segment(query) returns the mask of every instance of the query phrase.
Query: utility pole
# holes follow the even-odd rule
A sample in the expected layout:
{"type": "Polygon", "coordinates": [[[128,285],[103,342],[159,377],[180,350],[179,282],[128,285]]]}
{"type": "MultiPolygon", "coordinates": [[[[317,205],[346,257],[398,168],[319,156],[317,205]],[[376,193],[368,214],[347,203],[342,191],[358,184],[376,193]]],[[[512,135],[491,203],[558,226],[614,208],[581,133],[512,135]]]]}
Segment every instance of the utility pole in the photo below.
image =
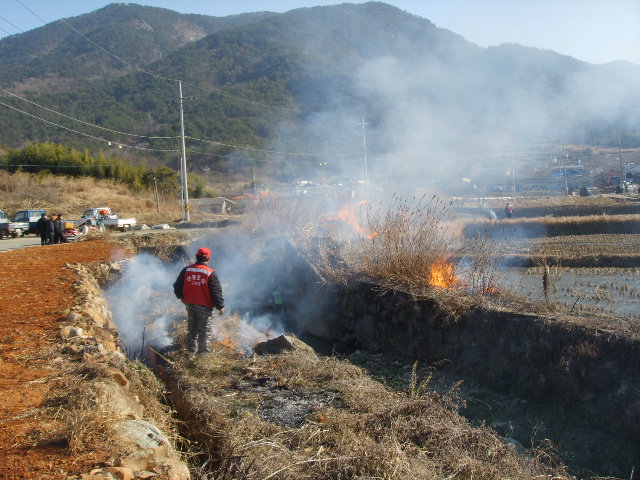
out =
{"type": "Polygon", "coordinates": [[[320,168],[322,181],[322,185],[326,184],[325,183],[325,175],[324,168],[327,164],[327,162],[320,162],[319,164],[320,168]]]}
{"type": "Polygon", "coordinates": [[[513,145],[512,133],[511,122],[509,124],[509,138],[510,142],[511,160],[511,169],[512,191],[512,195],[510,199],[515,200],[516,189],[515,180],[514,160],[513,145]]]}
{"type": "Polygon", "coordinates": [[[183,99],[181,81],[179,81],[180,109],[181,136],[182,154],[182,161],[181,165],[182,175],[182,221],[190,221],[188,191],[186,157],[186,151],[184,131],[183,99]]]}
{"type": "Polygon", "coordinates": [[[257,189],[256,178],[255,167],[251,167],[253,168],[253,178],[254,194],[257,194],[257,189]]]}
{"type": "Polygon", "coordinates": [[[160,212],[160,208],[158,191],[156,173],[154,169],[153,174],[154,187],[156,202],[157,208],[157,212],[160,212]]]}
{"type": "Polygon", "coordinates": [[[620,166],[620,179],[619,186],[622,194],[624,194],[624,183],[625,178],[623,178],[623,174],[621,150],[621,138],[619,134],[618,149],[619,158],[620,166]]]}
{"type": "Polygon", "coordinates": [[[362,125],[363,135],[364,162],[365,185],[365,189],[366,201],[370,200],[369,199],[369,192],[368,171],[367,160],[366,137],[366,131],[365,127],[370,124],[365,123],[365,119],[363,115],[362,123],[356,125],[362,125]]]}
{"type": "Polygon", "coordinates": [[[181,199],[182,221],[190,221],[189,209],[188,186],[187,177],[186,154],[184,127],[184,117],[183,108],[184,100],[191,100],[196,98],[194,97],[183,97],[182,92],[182,85],[180,80],[179,83],[179,96],[180,114],[181,136],[181,199]]]}
{"type": "Polygon", "coordinates": [[[566,160],[568,156],[566,152],[566,148],[567,147],[563,146],[563,164],[564,170],[565,190],[565,194],[567,197],[569,193],[568,188],[568,182],[566,164],[566,160]]]}

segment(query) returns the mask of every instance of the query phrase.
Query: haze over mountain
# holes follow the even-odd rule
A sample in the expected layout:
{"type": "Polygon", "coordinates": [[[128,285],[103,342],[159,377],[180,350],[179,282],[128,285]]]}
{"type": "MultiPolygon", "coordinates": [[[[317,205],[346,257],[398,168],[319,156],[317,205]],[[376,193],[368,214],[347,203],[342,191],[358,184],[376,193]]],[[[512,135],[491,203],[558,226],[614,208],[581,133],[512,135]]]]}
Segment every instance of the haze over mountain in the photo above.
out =
{"type": "Polygon", "coordinates": [[[548,51],[508,44],[484,49],[456,34],[436,27],[429,21],[380,2],[297,9],[281,14],[263,12],[222,18],[179,14],[170,10],[115,3],[95,12],[0,40],[0,82],[4,121],[0,125],[0,142],[14,149],[34,141],[58,141],[84,148],[108,150],[122,144],[130,156],[177,166],[180,157],[178,80],[182,81],[189,166],[198,169],[239,169],[254,165],[265,166],[275,175],[291,178],[292,173],[322,168],[334,175],[361,176],[365,144],[372,172],[388,176],[400,172],[446,178],[457,164],[455,175],[489,165],[502,170],[516,156],[540,143],[640,146],[640,66],[621,62],[596,66],[548,51]]]}

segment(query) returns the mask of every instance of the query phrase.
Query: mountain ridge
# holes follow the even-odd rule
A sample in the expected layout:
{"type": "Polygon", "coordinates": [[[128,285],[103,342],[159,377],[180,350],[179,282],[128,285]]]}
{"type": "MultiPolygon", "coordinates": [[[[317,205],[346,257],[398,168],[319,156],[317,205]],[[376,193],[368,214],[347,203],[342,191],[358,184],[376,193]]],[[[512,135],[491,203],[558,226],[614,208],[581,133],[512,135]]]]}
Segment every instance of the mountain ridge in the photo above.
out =
{"type": "MultiPolygon", "coordinates": [[[[239,151],[245,165],[261,162],[282,162],[289,169],[296,168],[291,156],[278,156],[272,152],[361,152],[361,138],[352,126],[365,115],[376,132],[368,144],[372,151],[413,161],[426,150],[434,157],[455,149],[471,152],[506,149],[506,142],[572,141],[610,143],[623,138],[625,145],[639,145],[638,112],[622,108],[640,101],[640,67],[632,64],[594,65],[551,51],[511,44],[482,48],[427,20],[381,2],[298,8],[281,14],[266,12],[214,19],[195,17],[153,7],[113,4],[95,12],[68,20],[104,42],[127,63],[113,67],[118,61],[80,36],[57,49],[55,44],[48,44],[53,54],[39,71],[37,59],[49,55],[44,47],[52,31],[27,32],[22,50],[32,49],[36,58],[23,69],[13,73],[8,52],[17,40],[0,39],[0,86],[74,117],[113,130],[144,136],[171,137],[179,134],[176,108],[168,102],[177,98],[177,79],[183,81],[184,95],[198,100],[185,103],[185,128],[189,138],[205,140],[189,147],[193,166],[230,167],[229,155],[239,151]],[[96,57],[85,70],[63,69],[67,60],[72,66],[92,55],[96,57]],[[215,31],[207,35],[193,34],[193,40],[186,40],[188,28],[200,31],[204,24],[215,31]],[[98,25],[105,14],[116,21],[114,25],[98,25]],[[130,60],[136,59],[144,71],[132,70],[130,60]],[[189,27],[166,26],[178,19],[189,27]],[[140,37],[152,42],[153,48],[144,47],[140,37]],[[37,39],[40,50],[30,44],[32,35],[37,39]],[[506,130],[512,131],[512,140],[504,139],[506,130]],[[174,38],[162,38],[161,32],[170,32],[174,38]]],[[[35,141],[50,140],[101,148],[107,142],[149,150],[162,161],[176,167],[176,143],[168,138],[136,138],[95,131],[83,139],[12,112],[13,121],[0,126],[0,142],[14,148],[35,141]]],[[[56,123],[62,120],[4,94],[3,102],[56,123]]]]}

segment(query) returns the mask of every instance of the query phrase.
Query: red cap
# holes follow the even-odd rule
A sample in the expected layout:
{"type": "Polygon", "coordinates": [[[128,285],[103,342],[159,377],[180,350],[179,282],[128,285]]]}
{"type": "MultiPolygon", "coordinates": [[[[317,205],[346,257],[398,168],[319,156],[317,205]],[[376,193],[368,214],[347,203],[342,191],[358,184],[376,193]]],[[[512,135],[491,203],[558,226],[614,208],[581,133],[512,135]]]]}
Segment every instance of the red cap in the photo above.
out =
{"type": "Polygon", "coordinates": [[[203,257],[209,259],[211,255],[210,249],[202,247],[197,251],[196,256],[203,257]]]}

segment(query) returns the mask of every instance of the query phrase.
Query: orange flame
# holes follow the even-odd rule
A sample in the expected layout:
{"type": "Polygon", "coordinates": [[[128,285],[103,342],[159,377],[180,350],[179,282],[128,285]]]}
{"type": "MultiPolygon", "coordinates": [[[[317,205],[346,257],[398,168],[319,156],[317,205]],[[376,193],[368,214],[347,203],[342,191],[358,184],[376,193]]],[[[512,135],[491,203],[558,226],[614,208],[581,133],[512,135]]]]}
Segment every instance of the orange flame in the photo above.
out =
{"type": "Polygon", "coordinates": [[[480,293],[484,295],[491,296],[499,294],[499,288],[495,286],[489,286],[484,286],[480,291],[480,293]]]}
{"type": "Polygon", "coordinates": [[[366,231],[362,226],[357,216],[356,209],[363,206],[366,202],[361,202],[356,205],[345,203],[337,213],[335,217],[328,219],[331,220],[340,220],[349,225],[361,236],[371,239],[375,238],[378,234],[376,231],[368,235],[366,231]]]}
{"type": "Polygon", "coordinates": [[[360,223],[356,215],[352,206],[348,204],[344,204],[337,213],[335,219],[338,219],[352,226],[356,231],[356,232],[362,236],[365,236],[365,232],[360,223]]]}
{"type": "Polygon", "coordinates": [[[438,260],[430,267],[429,280],[429,284],[434,287],[451,290],[459,283],[459,279],[455,274],[455,265],[452,263],[445,260],[438,260]]]}
{"type": "Polygon", "coordinates": [[[224,347],[231,350],[237,350],[238,348],[237,344],[231,340],[231,338],[223,333],[220,333],[221,337],[222,335],[222,340],[218,341],[215,341],[214,344],[217,345],[224,347]]]}

